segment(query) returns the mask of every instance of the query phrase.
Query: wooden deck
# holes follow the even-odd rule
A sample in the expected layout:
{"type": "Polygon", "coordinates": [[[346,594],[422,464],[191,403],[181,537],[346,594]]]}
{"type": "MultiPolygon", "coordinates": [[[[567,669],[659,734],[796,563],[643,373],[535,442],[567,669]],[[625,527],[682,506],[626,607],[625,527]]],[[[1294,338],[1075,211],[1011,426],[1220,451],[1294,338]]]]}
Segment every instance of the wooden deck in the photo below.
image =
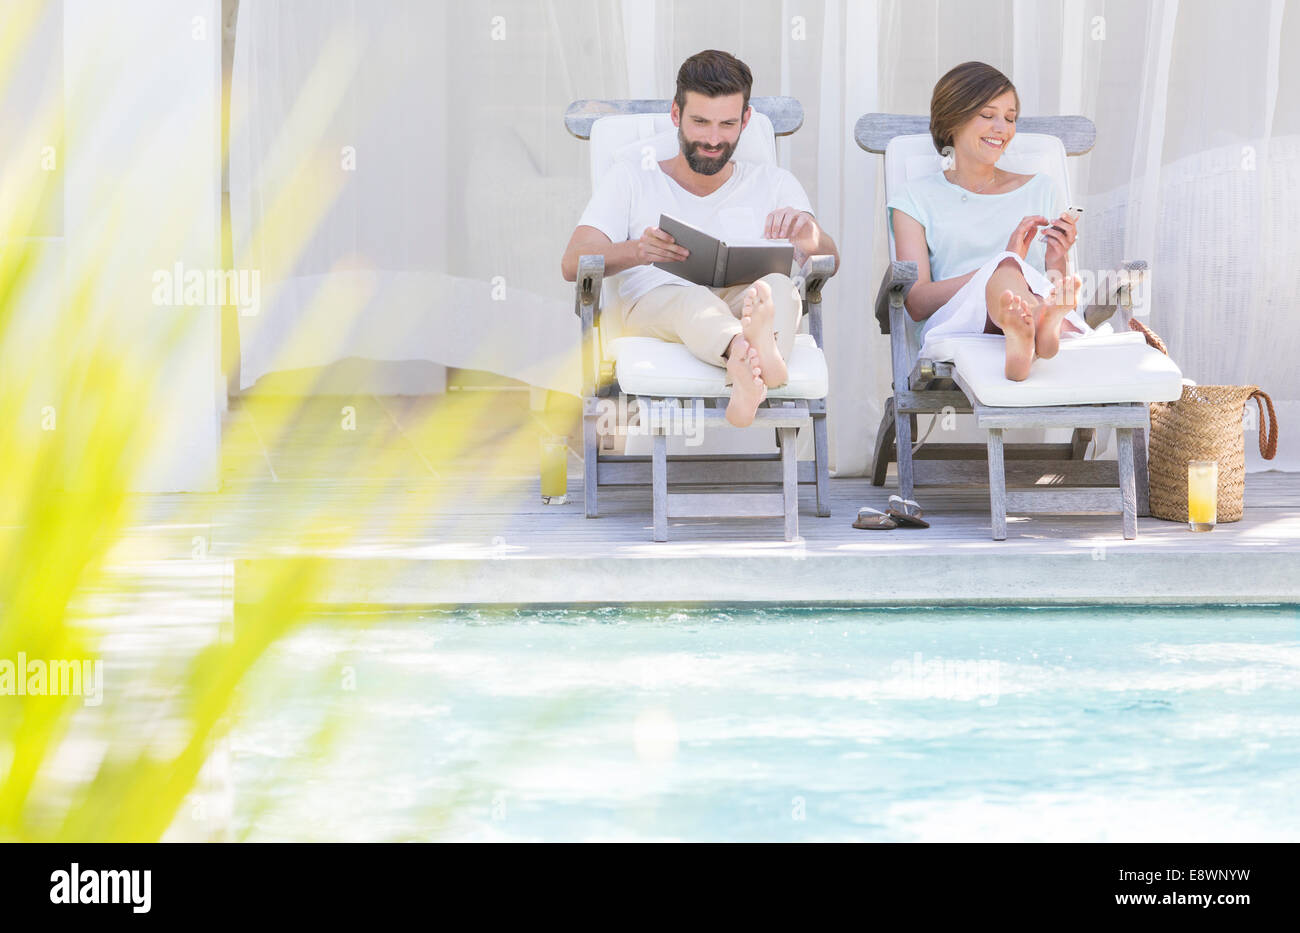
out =
{"type": "Polygon", "coordinates": [[[884,508],[894,483],[874,488],[866,478],[831,479],[832,517],[814,516],[811,486],[801,489],[800,541],[785,543],[780,519],[673,520],[668,543],[652,542],[649,488],[603,491],[599,519],[583,516],[580,459],[569,458],[569,504],[544,506],[538,492],[536,436],[523,413],[512,431],[478,427],[459,440],[461,455],[448,457],[447,421],[433,427],[425,403],[392,399],[343,400],[356,410],[356,429],[338,431],[339,402],[323,400],[269,437],[263,411],[250,404],[232,412],[228,422],[224,487],[219,494],[140,497],[136,523],[114,551],[115,562],[204,560],[239,602],[256,600],[276,562],[308,553],[331,561],[321,602],[338,606],[497,604],[753,603],[854,605],[1300,603],[1300,474],[1262,473],[1248,476],[1244,519],[1203,534],[1190,533],[1183,524],[1143,518],[1136,541],[1122,540],[1120,515],[1012,516],[1007,541],[991,541],[987,492],[979,489],[918,490],[932,528],[872,532],[850,527],[859,506],[884,508]]]}

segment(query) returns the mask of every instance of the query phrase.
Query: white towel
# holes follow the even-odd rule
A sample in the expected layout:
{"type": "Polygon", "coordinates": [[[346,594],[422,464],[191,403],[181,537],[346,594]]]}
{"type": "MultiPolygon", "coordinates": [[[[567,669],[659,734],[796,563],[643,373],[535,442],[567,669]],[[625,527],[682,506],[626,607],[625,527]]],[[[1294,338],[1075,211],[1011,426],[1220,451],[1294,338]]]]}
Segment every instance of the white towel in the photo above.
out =
{"type": "MultiPolygon", "coordinates": [[[[984,332],[987,313],[985,291],[989,278],[1001,262],[1008,258],[1014,259],[1020,266],[1030,290],[1035,294],[1046,299],[1053,285],[1048,278],[1013,252],[1007,251],[990,258],[970,280],[927,320],[922,331],[924,340],[919,356],[933,359],[933,344],[943,338],[963,334],[979,334],[984,332]]],[[[1063,338],[1089,335],[1092,331],[1078,311],[1074,310],[1065,316],[1081,333],[1062,333],[1063,338]]]]}

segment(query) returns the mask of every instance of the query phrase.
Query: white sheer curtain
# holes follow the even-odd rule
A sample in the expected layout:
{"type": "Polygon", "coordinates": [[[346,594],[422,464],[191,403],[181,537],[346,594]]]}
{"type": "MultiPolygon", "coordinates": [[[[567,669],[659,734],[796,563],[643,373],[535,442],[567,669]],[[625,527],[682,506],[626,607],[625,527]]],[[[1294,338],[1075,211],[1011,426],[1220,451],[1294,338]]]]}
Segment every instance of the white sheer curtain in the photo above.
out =
{"type": "Polygon", "coordinates": [[[1079,260],[1094,270],[1134,257],[1153,264],[1150,322],[1189,377],[1203,383],[1258,383],[1277,400],[1283,424],[1278,460],[1255,467],[1300,469],[1300,377],[1294,364],[1300,338],[1300,64],[1287,51],[1300,39],[1300,3],[1271,0],[1123,3],[1101,0],[823,0],[789,0],[500,2],[488,7],[382,0],[245,0],[240,13],[233,109],[232,206],[238,261],[263,270],[265,299],[259,316],[241,318],[246,386],[262,372],[351,357],[414,359],[485,369],[565,392],[578,387],[571,291],[559,278],[558,257],[588,194],[585,144],[566,136],[560,117],[569,100],[586,97],[669,96],[680,59],[705,47],[728,48],[752,66],[757,94],[792,94],[806,107],[805,126],[780,146],[781,160],[802,180],[845,260],[826,292],[832,462],[838,476],[865,472],[890,381],[887,350],[870,310],[885,254],[879,158],[860,151],[851,139],[855,118],[870,110],[925,114],[934,81],[953,64],[986,60],[1016,80],[1026,114],[1083,113],[1098,123],[1097,147],[1074,162],[1074,188],[1085,209],[1079,260]],[[348,145],[355,147],[356,171],[333,170],[348,145]]]}
{"type": "Polygon", "coordinates": [[[576,348],[578,330],[557,271],[569,207],[583,195],[576,143],[567,151],[561,115],[568,96],[566,41],[553,8],[523,2],[501,3],[490,16],[483,8],[406,0],[245,0],[239,11],[232,94],[231,207],[236,266],[261,272],[263,295],[258,313],[240,315],[242,388],[271,371],[318,366],[351,356],[377,360],[418,360],[488,370],[559,390],[577,391],[581,375],[564,363],[576,348]]]}

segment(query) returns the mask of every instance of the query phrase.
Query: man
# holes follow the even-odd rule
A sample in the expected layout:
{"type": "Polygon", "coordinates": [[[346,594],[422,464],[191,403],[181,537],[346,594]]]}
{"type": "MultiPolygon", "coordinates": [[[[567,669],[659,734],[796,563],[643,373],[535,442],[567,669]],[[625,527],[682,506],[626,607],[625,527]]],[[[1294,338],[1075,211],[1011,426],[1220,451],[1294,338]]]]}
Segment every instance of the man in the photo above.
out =
{"type": "Polygon", "coordinates": [[[791,173],[773,165],[730,160],[753,111],[749,106],[752,77],[749,67],[728,53],[710,50],[691,56],[679,69],[670,117],[678,129],[679,153],[667,161],[644,164],[617,162],[597,187],[562,256],[564,279],[574,282],[580,255],[603,255],[607,274],[621,273],[620,296],[626,310],[625,333],[683,343],[696,357],[725,369],[733,391],[726,412],[727,421],[741,427],[751,424],[768,390],[788,381],[787,361],[803,307],[796,287],[788,275],[770,274],[749,285],[712,289],[693,284],[650,263],[682,261],[689,253],[656,225],[661,214],[669,214],[720,239],[790,239],[798,263],[815,254],[838,255],[834,242],[816,223],[805,191],[791,173]]]}

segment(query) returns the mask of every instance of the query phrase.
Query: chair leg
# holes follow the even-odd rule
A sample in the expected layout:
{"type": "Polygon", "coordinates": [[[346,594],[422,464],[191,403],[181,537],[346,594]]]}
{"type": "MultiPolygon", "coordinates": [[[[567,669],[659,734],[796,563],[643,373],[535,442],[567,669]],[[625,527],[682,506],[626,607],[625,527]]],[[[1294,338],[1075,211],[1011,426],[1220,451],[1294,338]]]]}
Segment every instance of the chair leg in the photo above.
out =
{"type": "Polygon", "coordinates": [[[987,442],[992,536],[994,540],[1005,540],[1007,535],[1006,497],[1003,432],[1001,428],[992,428],[987,431],[987,442]]]}
{"type": "Polygon", "coordinates": [[[816,514],[820,517],[827,517],[831,515],[829,496],[829,465],[828,442],[826,414],[822,413],[813,415],[812,422],[814,441],[816,488],[816,514]]]}
{"type": "Polygon", "coordinates": [[[1095,433],[1095,429],[1091,428],[1075,428],[1073,431],[1071,441],[1072,446],[1071,459],[1076,461],[1084,459],[1084,455],[1089,444],[1093,440],[1095,433]]]}
{"type": "Polygon", "coordinates": [[[584,414],[583,423],[584,447],[584,495],[586,518],[594,518],[598,516],[598,440],[596,428],[596,416],[592,414],[584,414]]]}
{"type": "Polygon", "coordinates": [[[653,514],[653,537],[656,542],[668,541],[667,526],[667,481],[666,434],[660,429],[656,429],[653,438],[652,480],[653,514]]]}
{"type": "Polygon", "coordinates": [[[890,448],[893,444],[895,427],[894,422],[894,398],[890,397],[886,403],[882,419],[877,433],[873,463],[872,486],[883,486],[887,476],[887,470],[890,459],[890,448]]]}
{"type": "Polygon", "coordinates": [[[913,415],[896,412],[894,421],[895,425],[895,441],[900,493],[904,499],[912,499],[914,482],[912,452],[913,434],[913,415]]]}
{"type": "Polygon", "coordinates": [[[1116,435],[1119,482],[1123,511],[1123,536],[1127,541],[1137,538],[1137,500],[1135,484],[1135,456],[1133,435],[1135,428],[1116,428],[1116,435]]]}
{"type": "Polygon", "coordinates": [[[787,542],[794,541],[798,536],[798,464],[796,444],[796,428],[782,427],[777,430],[780,437],[783,481],[784,535],[787,542]]]}
{"type": "Polygon", "coordinates": [[[1133,458],[1136,486],[1137,513],[1139,517],[1150,517],[1149,496],[1149,470],[1147,449],[1147,428],[1134,429],[1133,436],[1133,458]]]}

